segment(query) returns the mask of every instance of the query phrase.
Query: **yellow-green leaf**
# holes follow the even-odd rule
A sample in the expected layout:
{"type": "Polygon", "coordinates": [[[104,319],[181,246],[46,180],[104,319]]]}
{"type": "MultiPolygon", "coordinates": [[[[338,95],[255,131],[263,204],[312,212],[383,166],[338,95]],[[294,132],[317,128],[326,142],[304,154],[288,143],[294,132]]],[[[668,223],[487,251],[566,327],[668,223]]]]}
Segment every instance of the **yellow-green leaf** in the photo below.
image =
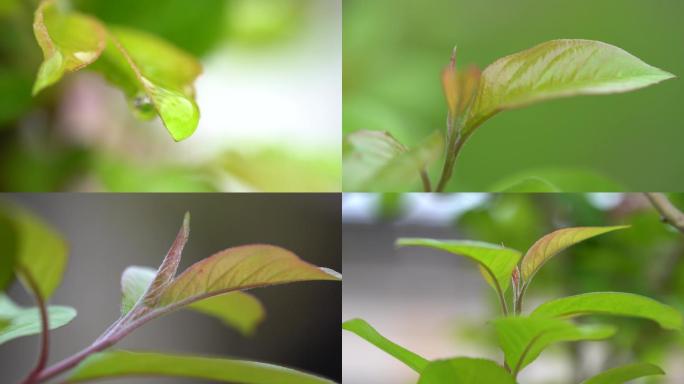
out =
{"type": "Polygon", "coordinates": [[[472,107],[467,125],[468,130],[474,129],[487,119],[502,110],[520,107],[543,100],[576,95],[605,94],[625,92],[645,87],[674,77],[673,75],[650,65],[620,48],[599,41],[568,39],[547,41],[529,49],[502,58],[491,64],[483,71],[476,99],[472,107]]]}
{"type": "Polygon", "coordinates": [[[537,358],[545,348],[554,343],[587,340],[602,340],[613,336],[616,331],[615,327],[604,325],[577,325],[567,321],[557,319],[538,317],[507,317],[492,321],[496,331],[498,342],[504,354],[506,363],[515,375],[537,358]]]}
{"type": "Polygon", "coordinates": [[[599,374],[583,382],[582,384],[622,384],[635,379],[649,376],[664,375],[665,373],[660,367],[647,363],[636,363],[610,369],[599,374]]]}
{"type": "Polygon", "coordinates": [[[403,363],[415,371],[419,373],[428,365],[428,360],[387,339],[383,336],[374,328],[364,320],[360,319],[352,319],[342,323],[342,328],[348,331],[352,332],[403,363]]]}
{"type": "MultiPolygon", "coordinates": [[[[20,337],[40,334],[42,330],[39,309],[35,307],[27,308],[17,306],[10,298],[5,295],[0,293],[0,345],[6,342],[20,337]]],[[[70,307],[60,306],[48,306],[47,310],[49,327],[52,331],[67,324],[76,317],[76,310],[70,307]]]]}
{"type": "Polygon", "coordinates": [[[76,71],[94,62],[100,55],[105,47],[106,37],[106,31],[102,24],[94,18],[74,12],[63,12],[59,10],[54,0],[44,0],[40,4],[35,13],[33,28],[36,39],[43,52],[44,60],[39,69],[33,89],[34,95],[60,80],[66,73],[76,71]]]}
{"type": "Polygon", "coordinates": [[[101,57],[92,68],[103,74],[109,81],[122,89],[140,116],[144,118],[159,116],[174,140],[179,141],[189,137],[196,130],[199,120],[199,109],[194,99],[194,82],[201,72],[201,66],[195,58],[161,39],[141,31],[119,27],[110,27],[106,47],[101,57]]]}
{"type": "Polygon", "coordinates": [[[451,359],[437,360],[429,363],[421,375],[418,384],[506,384],[515,384],[516,380],[504,368],[493,361],[484,359],[460,357],[451,359]]]}
{"type": "Polygon", "coordinates": [[[66,241],[52,227],[36,216],[18,207],[13,207],[10,214],[16,229],[17,237],[16,252],[17,250],[16,272],[20,279],[29,290],[34,291],[28,279],[32,279],[35,283],[38,292],[34,292],[42,297],[47,301],[61,282],[68,258],[66,241]]]}
{"type": "Polygon", "coordinates": [[[333,384],[330,380],[292,369],[264,363],[242,360],[153,353],[148,353],[121,351],[111,351],[93,354],[76,367],[67,380],[70,383],[82,382],[108,378],[139,377],[161,376],[166,377],[180,377],[241,384],[333,384]]]}
{"type": "MultiPolygon", "coordinates": [[[[254,296],[244,292],[237,291],[204,299],[191,304],[186,308],[218,318],[227,325],[246,335],[251,335],[265,317],[265,311],[260,301],[254,296]]],[[[122,287],[122,315],[128,313],[143,295],[158,272],[152,268],[131,266],[124,271],[121,281],[122,287]]]]}
{"type": "Polygon", "coordinates": [[[463,240],[443,240],[412,238],[399,238],[396,243],[399,246],[417,246],[428,247],[445,251],[454,254],[466,257],[478,263],[481,268],[481,272],[488,284],[498,292],[505,293],[510,285],[511,276],[513,271],[521,256],[519,251],[498,245],[483,242],[463,240]]]}
{"type": "Polygon", "coordinates": [[[191,303],[208,297],[235,291],[286,283],[316,280],[340,281],[342,276],[332,271],[317,267],[302,260],[291,252],[281,247],[260,244],[242,246],[226,249],[192,265],[176,278],[172,284],[168,286],[161,297],[157,307],[178,306],[191,303]]]}
{"type": "Polygon", "coordinates": [[[627,293],[613,292],[595,292],[561,298],[544,303],[533,311],[532,316],[565,318],[586,315],[608,315],[634,317],[648,319],[658,323],[662,328],[672,330],[681,330],[684,323],[682,314],[676,309],[644,296],[627,293]]]}
{"type": "Polygon", "coordinates": [[[544,236],[535,242],[529,249],[523,258],[521,264],[521,270],[523,279],[527,285],[536,272],[543,266],[546,261],[567,248],[584,240],[606,233],[621,229],[629,228],[627,226],[611,226],[607,227],[573,227],[560,229],[544,236]]]}

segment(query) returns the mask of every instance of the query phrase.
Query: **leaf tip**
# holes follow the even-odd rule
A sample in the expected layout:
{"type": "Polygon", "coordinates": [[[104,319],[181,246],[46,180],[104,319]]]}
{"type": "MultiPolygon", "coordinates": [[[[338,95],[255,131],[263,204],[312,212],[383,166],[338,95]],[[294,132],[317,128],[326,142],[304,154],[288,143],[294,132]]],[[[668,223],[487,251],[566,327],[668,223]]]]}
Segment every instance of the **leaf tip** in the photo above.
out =
{"type": "Polygon", "coordinates": [[[342,274],[332,269],[323,267],[318,268],[323,272],[330,276],[335,280],[341,281],[342,279],[342,274]]]}

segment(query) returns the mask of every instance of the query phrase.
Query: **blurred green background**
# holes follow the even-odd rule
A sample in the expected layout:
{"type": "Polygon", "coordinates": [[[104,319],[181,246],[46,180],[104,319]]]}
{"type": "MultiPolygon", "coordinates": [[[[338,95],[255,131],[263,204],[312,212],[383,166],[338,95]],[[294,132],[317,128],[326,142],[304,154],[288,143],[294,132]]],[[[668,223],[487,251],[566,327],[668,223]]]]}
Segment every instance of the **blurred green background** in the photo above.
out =
{"type": "Polygon", "coordinates": [[[32,32],[33,14],[40,0],[0,0],[0,191],[181,191],[340,191],[341,72],[341,1],[283,0],[116,0],[59,0],[60,5],[97,17],[108,25],[123,25],[152,33],[195,55],[202,63],[204,71],[196,83],[197,99],[201,116],[198,129],[192,137],[180,143],[173,142],[159,120],[144,123],[136,119],[121,92],[87,69],[67,76],[54,86],[32,98],[31,90],[42,56],[32,32]]]}
{"type": "MultiPolygon", "coordinates": [[[[684,190],[682,143],[684,139],[684,111],[681,107],[684,94],[684,24],[680,21],[684,11],[684,2],[677,0],[644,1],[640,0],[513,1],[495,0],[462,1],[438,0],[419,2],[408,0],[346,0],[343,5],[343,128],[345,134],[361,129],[387,130],[406,145],[416,145],[432,131],[445,129],[446,106],[441,89],[440,72],[447,63],[453,46],[458,45],[458,65],[475,64],[482,68],[499,58],[551,39],[576,38],[599,40],[621,47],[650,64],[675,74],[680,78],[627,94],[579,97],[546,102],[519,110],[504,112],[485,123],[465,146],[457,163],[449,190],[489,190],[501,180],[522,172],[554,173],[553,169],[570,169],[602,175],[629,191],[684,190]]],[[[590,191],[592,182],[579,188],[590,191]]]]}

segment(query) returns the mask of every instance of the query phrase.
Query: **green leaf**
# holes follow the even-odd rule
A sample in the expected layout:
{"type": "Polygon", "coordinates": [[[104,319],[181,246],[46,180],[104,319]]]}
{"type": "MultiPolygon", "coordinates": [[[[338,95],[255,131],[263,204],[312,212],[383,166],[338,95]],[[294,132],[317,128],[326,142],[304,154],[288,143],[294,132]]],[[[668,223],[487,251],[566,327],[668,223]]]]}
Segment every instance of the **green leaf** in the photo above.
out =
{"type": "Polygon", "coordinates": [[[427,169],[435,160],[439,159],[444,150],[443,135],[438,131],[426,138],[423,142],[412,148],[408,148],[404,146],[386,132],[374,131],[358,131],[346,136],[348,148],[343,159],[343,187],[345,191],[388,191],[395,192],[411,187],[415,181],[419,179],[420,172],[427,169]]]}
{"type": "Polygon", "coordinates": [[[481,272],[488,283],[491,286],[498,292],[505,293],[510,285],[511,275],[521,256],[519,251],[494,244],[482,242],[463,240],[442,240],[411,238],[399,238],[396,243],[399,246],[418,246],[434,248],[466,257],[478,263],[481,268],[481,272]]]}
{"type": "Polygon", "coordinates": [[[26,274],[30,275],[37,285],[38,292],[34,292],[47,301],[60,283],[67,263],[67,246],[63,238],[54,229],[37,217],[25,210],[15,207],[11,213],[17,232],[17,274],[28,289],[34,291],[27,281],[26,274]]]}
{"type": "Polygon", "coordinates": [[[523,279],[527,285],[529,282],[546,261],[567,248],[584,240],[606,233],[621,229],[629,228],[627,226],[613,226],[609,227],[573,227],[560,229],[544,236],[535,242],[529,249],[523,258],[521,264],[521,270],[523,279]]]}
{"type": "Polygon", "coordinates": [[[192,378],[240,384],[329,384],[333,381],[288,368],[262,363],[242,360],[202,357],[121,351],[100,352],[89,357],[76,367],[66,382],[72,383],[88,381],[106,378],[129,377],[134,376],[144,377],[155,376],[192,378]]]}
{"type": "Polygon", "coordinates": [[[607,370],[583,382],[583,384],[621,384],[642,377],[665,374],[661,368],[652,364],[644,363],[635,363],[607,370]]]}
{"type": "MultiPolygon", "coordinates": [[[[0,345],[6,342],[17,338],[41,333],[41,322],[39,310],[35,307],[27,308],[19,307],[9,299],[6,295],[0,293],[0,322],[5,323],[4,327],[0,325],[0,345]]],[[[72,308],[63,306],[48,306],[48,316],[50,329],[56,329],[67,324],[76,317],[76,310],[72,308]]]]}
{"type": "Polygon", "coordinates": [[[362,319],[352,319],[342,323],[342,328],[346,330],[354,333],[375,346],[394,357],[415,371],[421,373],[428,364],[428,360],[398,345],[387,339],[375,330],[372,326],[362,319]]]}
{"type": "Polygon", "coordinates": [[[594,171],[582,169],[550,167],[528,170],[508,176],[502,180],[491,186],[488,190],[499,192],[505,192],[509,193],[516,192],[536,193],[551,192],[582,192],[591,190],[610,191],[620,192],[626,190],[625,187],[601,174],[594,171]]]}
{"type": "Polygon", "coordinates": [[[662,328],[670,330],[681,330],[684,322],[681,313],[677,310],[647,297],[628,293],[608,292],[596,292],[557,299],[542,304],[532,312],[532,316],[543,317],[558,317],[563,318],[587,315],[609,315],[633,317],[649,319],[659,324],[662,328]]]}
{"type": "Polygon", "coordinates": [[[496,332],[500,347],[504,351],[505,361],[515,375],[537,358],[545,348],[554,343],[561,342],[587,340],[600,340],[608,338],[614,335],[616,331],[615,327],[603,325],[577,325],[567,321],[540,317],[508,317],[492,321],[496,332]]]}
{"type": "MultiPolygon", "coordinates": [[[[244,335],[249,335],[253,333],[256,327],[264,319],[265,311],[260,301],[254,296],[244,292],[237,291],[209,298],[195,302],[186,308],[215,317],[221,320],[227,325],[236,329],[244,335]]],[[[152,268],[131,266],[124,271],[121,281],[122,287],[122,314],[128,313],[143,295],[158,272],[152,268]]]]}
{"type": "Polygon", "coordinates": [[[44,60],[39,69],[33,89],[34,95],[60,80],[66,73],[76,71],[94,62],[101,54],[105,48],[106,32],[102,24],[94,18],[74,12],[60,12],[54,0],[43,0],[35,12],[35,17],[33,26],[35,37],[43,52],[44,60]]]}
{"type": "Polygon", "coordinates": [[[189,137],[196,130],[199,120],[199,109],[194,99],[194,81],[201,72],[201,65],[191,56],[159,38],[140,31],[118,27],[110,28],[106,47],[99,60],[91,67],[103,74],[109,81],[123,90],[141,117],[151,119],[155,114],[159,116],[174,140],[179,141],[189,137]]]}
{"type": "Polygon", "coordinates": [[[528,105],[539,101],[577,95],[606,94],[625,92],[645,87],[675,77],[669,73],[649,65],[620,48],[598,41],[565,39],[548,41],[521,52],[504,57],[491,64],[483,71],[478,94],[472,108],[466,128],[471,131],[499,111],[528,105]]]}
{"type": "Polygon", "coordinates": [[[515,379],[502,367],[496,363],[490,360],[473,358],[453,358],[455,359],[437,360],[429,363],[421,375],[418,384],[482,384],[486,383],[507,384],[516,384],[515,379]]]}
{"type": "Polygon", "coordinates": [[[189,267],[170,284],[161,296],[157,307],[173,306],[178,307],[213,296],[235,291],[286,283],[317,280],[340,281],[342,276],[337,273],[324,268],[319,268],[302,260],[290,251],[276,246],[259,244],[242,246],[226,249],[196,263],[189,267]]]}

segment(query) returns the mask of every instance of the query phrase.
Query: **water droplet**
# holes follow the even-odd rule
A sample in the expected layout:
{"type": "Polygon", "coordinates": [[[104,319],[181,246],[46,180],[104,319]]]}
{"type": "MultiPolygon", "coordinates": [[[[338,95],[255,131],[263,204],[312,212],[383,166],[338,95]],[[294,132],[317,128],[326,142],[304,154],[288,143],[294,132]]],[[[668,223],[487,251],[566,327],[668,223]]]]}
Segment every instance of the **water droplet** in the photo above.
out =
{"type": "Polygon", "coordinates": [[[135,112],[137,117],[144,120],[148,120],[152,119],[156,116],[156,112],[153,104],[149,96],[141,92],[131,99],[130,103],[132,108],[135,112]]]}

